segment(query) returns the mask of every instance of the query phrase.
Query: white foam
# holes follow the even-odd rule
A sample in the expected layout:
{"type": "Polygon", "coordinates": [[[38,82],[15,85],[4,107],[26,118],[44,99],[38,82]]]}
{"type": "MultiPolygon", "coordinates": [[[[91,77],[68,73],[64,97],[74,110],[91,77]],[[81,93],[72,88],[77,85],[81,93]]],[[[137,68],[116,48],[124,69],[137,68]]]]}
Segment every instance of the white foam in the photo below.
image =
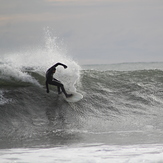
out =
{"type": "Polygon", "coordinates": [[[33,83],[39,85],[37,81],[31,76],[27,73],[20,70],[22,69],[18,67],[13,66],[15,65],[4,63],[6,64],[0,65],[1,77],[1,78],[6,79],[10,79],[11,77],[15,79],[20,80],[24,82],[28,82],[33,83]]]}
{"type": "Polygon", "coordinates": [[[138,145],[128,146],[112,145],[88,144],[85,146],[79,146],[71,147],[65,146],[53,148],[41,148],[35,149],[31,148],[21,149],[12,149],[0,150],[1,154],[0,162],[8,162],[9,160],[13,162],[32,162],[30,163],[38,162],[42,163],[47,162],[47,158],[48,158],[48,162],[56,162],[61,163],[65,162],[78,163],[88,162],[92,163],[96,162],[97,163],[102,163],[100,162],[107,163],[109,162],[114,163],[136,163],[141,162],[145,163],[162,162],[163,160],[163,156],[162,145],[156,145],[152,144],[146,145],[138,145]]]}

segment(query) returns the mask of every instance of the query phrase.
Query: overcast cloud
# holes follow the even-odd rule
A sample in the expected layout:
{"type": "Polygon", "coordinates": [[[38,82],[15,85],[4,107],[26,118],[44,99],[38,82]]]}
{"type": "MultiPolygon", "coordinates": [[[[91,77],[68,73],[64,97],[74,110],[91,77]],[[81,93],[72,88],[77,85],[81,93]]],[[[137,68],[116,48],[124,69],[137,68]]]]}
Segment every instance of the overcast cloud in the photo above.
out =
{"type": "Polygon", "coordinates": [[[34,47],[40,45],[44,39],[44,29],[48,26],[53,35],[58,37],[65,42],[64,43],[68,49],[68,54],[74,57],[80,64],[105,63],[130,62],[148,62],[163,61],[163,0],[84,0],[27,0],[29,1],[21,0],[0,0],[0,49],[1,49],[0,53],[19,49],[22,47],[34,47]]]}

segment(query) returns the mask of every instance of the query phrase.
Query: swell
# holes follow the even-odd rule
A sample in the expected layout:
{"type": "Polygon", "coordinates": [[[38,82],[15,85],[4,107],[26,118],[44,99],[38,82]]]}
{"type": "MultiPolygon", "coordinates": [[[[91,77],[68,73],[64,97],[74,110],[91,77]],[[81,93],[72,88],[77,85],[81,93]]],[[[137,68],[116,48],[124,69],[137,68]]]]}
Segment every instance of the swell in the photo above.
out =
{"type": "MultiPolygon", "coordinates": [[[[150,70],[128,71],[107,71],[85,70],[81,70],[81,78],[75,86],[80,93],[81,91],[84,95],[84,99],[82,101],[82,105],[90,105],[94,106],[89,108],[93,111],[97,111],[101,108],[107,111],[107,106],[114,110],[120,110],[116,108],[121,104],[123,106],[129,105],[134,106],[138,104],[144,106],[149,106],[158,104],[162,104],[162,97],[163,75],[163,71],[159,70],[150,70]]],[[[29,82],[25,82],[17,79],[12,78],[0,79],[0,87],[4,92],[4,97],[8,99],[15,99],[17,100],[23,98],[27,100],[29,104],[33,99],[37,102],[44,101],[50,99],[45,99],[50,95],[45,93],[45,77],[39,73],[35,72],[27,72],[35,82],[36,80],[38,84],[29,82]],[[33,94],[37,92],[35,96],[28,95],[27,92],[33,94]]],[[[52,93],[56,91],[56,87],[51,86],[52,93]]],[[[55,94],[51,94],[51,99],[57,95],[55,94]]]]}
{"type": "Polygon", "coordinates": [[[109,71],[87,70],[81,70],[81,78],[75,86],[78,91],[84,95],[83,99],[77,103],[68,103],[63,99],[62,95],[57,95],[56,87],[51,87],[50,95],[46,93],[44,84],[45,80],[44,76],[37,72],[27,71],[33,81],[38,81],[36,82],[25,82],[16,78],[10,77],[0,79],[1,100],[8,100],[0,105],[0,138],[2,143],[6,139],[22,140],[31,138],[46,137],[50,135],[54,138],[61,141],[74,139],[77,135],[73,133],[75,131],[104,132],[122,130],[138,129],[151,125],[157,125],[157,128],[163,128],[162,123],[160,123],[162,118],[161,109],[163,106],[163,93],[162,89],[163,85],[163,71],[159,70],[120,71],[109,71]]]}
{"type": "Polygon", "coordinates": [[[125,102],[127,101],[132,104],[132,102],[136,102],[142,104],[152,105],[152,103],[157,102],[153,99],[155,98],[151,99],[151,98],[155,96],[157,98],[162,97],[163,75],[163,71],[159,70],[150,70],[130,71],[99,71],[91,70],[87,71],[84,71],[82,75],[82,84],[83,88],[87,93],[91,97],[96,95],[96,100],[100,98],[101,102],[107,101],[104,97],[108,97],[108,101],[110,101],[114,98],[114,100],[119,99],[119,101],[125,102]]]}
{"type": "Polygon", "coordinates": [[[92,114],[86,113],[89,115],[90,127],[91,130],[100,131],[118,130],[142,129],[146,126],[152,126],[158,129],[163,127],[161,122],[163,102],[163,93],[162,89],[163,85],[163,71],[159,70],[149,70],[127,71],[105,71],[87,70],[82,72],[82,88],[85,92],[83,103],[83,107],[87,108],[92,114]]]}

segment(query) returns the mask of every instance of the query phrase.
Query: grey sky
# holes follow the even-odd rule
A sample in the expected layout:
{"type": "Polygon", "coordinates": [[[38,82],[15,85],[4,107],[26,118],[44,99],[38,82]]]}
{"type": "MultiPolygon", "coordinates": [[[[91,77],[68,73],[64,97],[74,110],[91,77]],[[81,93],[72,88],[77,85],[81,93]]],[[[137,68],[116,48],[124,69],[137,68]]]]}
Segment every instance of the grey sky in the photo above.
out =
{"type": "Polygon", "coordinates": [[[74,57],[80,64],[99,63],[132,62],[155,61],[163,61],[163,0],[84,0],[27,0],[0,0],[0,45],[1,53],[19,49],[22,47],[34,47],[43,43],[44,39],[44,29],[48,26],[53,36],[59,37],[65,44],[68,50],[68,54],[74,57]]]}

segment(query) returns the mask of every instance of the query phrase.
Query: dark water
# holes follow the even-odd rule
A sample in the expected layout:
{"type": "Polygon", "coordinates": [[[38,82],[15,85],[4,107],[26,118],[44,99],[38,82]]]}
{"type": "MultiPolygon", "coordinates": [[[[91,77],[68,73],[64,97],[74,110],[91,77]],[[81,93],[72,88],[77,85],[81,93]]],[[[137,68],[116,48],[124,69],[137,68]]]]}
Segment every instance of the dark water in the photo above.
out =
{"type": "Polygon", "coordinates": [[[163,143],[163,92],[163,71],[160,69],[148,69],[132,70],[128,71],[124,70],[113,70],[85,69],[79,71],[80,77],[76,82],[75,86],[78,92],[80,92],[85,97],[80,101],[76,103],[69,103],[65,101],[61,95],[57,95],[56,87],[50,87],[51,92],[47,95],[44,83],[45,83],[44,72],[28,69],[19,70],[19,75],[12,75],[17,72],[14,68],[14,73],[4,73],[3,65],[1,69],[0,88],[0,148],[44,147],[54,147],[60,145],[70,145],[80,143],[97,143],[126,145],[128,144],[163,143]]]}

